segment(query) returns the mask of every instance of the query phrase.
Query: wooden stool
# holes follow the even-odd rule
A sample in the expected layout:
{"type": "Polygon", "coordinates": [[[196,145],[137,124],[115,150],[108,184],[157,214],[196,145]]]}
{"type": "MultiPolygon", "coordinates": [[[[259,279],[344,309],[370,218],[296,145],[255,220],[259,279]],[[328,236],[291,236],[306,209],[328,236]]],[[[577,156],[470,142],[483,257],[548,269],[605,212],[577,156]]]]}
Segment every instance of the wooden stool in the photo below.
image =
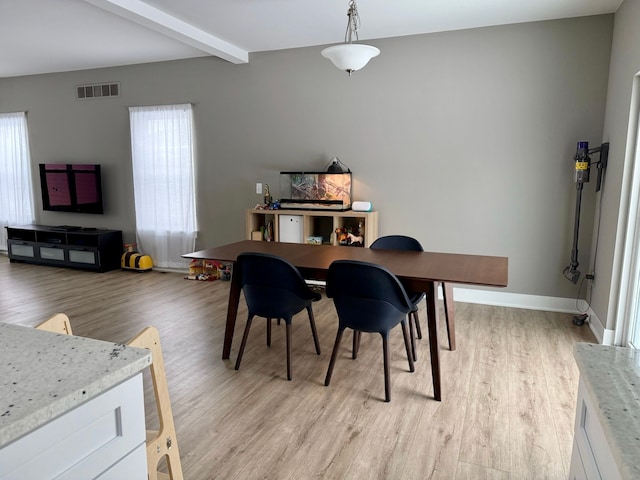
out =
{"type": "Polygon", "coordinates": [[[148,480],[168,479],[175,480],[184,480],[173,419],[165,370],[158,329],[152,327],[147,327],[129,341],[127,345],[150,350],[152,355],[151,374],[160,426],[158,431],[147,431],[147,452],[148,480]],[[166,458],[169,475],[157,471],[158,464],[164,456],[166,458]]]}
{"type": "MultiPolygon", "coordinates": [[[[152,361],[150,368],[160,426],[159,431],[147,430],[146,437],[148,480],[168,479],[166,480],[184,480],[173,419],[158,329],[151,327],[147,327],[127,343],[128,346],[147,349],[151,351],[152,361]],[[169,474],[157,471],[158,463],[166,456],[169,474]]],[[[71,325],[67,315],[59,313],[37,325],[35,328],[61,334],[72,335],[71,325]]]]}
{"type": "Polygon", "coordinates": [[[55,333],[70,335],[73,335],[71,326],[70,321],[67,315],[62,313],[57,313],[50,318],[42,322],[34,327],[37,329],[48,331],[55,333]]]}

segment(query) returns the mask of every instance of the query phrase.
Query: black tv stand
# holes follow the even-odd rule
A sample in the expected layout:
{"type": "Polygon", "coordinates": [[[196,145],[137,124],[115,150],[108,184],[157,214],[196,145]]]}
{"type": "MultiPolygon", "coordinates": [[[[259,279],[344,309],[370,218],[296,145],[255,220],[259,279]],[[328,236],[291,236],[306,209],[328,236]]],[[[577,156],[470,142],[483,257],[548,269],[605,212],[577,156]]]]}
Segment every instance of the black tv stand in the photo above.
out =
{"type": "Polygon", "coordinates": [[[49,228],[53,230],[64,231],[75,231],[82,230],[83,228],[79,226],[61,225],[60,226],[56,226],[50,227],[49,228]]]}
{"type": "Polygon", "coordinates": [[[90,270],[102,272],[120,268],[121,257],[123,250],[122,231],[114,230],[68,226],[23,225],[25,226],[7,226],[9,262],[19,262],[90,270]]]}

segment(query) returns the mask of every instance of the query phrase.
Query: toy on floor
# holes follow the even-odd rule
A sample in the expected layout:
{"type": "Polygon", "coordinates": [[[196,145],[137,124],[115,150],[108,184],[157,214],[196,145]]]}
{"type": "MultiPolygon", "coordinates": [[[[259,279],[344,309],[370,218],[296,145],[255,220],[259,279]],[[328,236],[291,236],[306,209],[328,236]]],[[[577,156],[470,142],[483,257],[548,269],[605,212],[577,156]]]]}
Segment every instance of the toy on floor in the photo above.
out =
{"type": "Polygon", "coordinates": [[[124,246],[128,249],[121,257],[121,268],[124,269],[138,271],[140,272],[149,271],[153,268],[153,261],[149,255],[144,255],[135,251],[135,244],[128,244],[124,246]]]}

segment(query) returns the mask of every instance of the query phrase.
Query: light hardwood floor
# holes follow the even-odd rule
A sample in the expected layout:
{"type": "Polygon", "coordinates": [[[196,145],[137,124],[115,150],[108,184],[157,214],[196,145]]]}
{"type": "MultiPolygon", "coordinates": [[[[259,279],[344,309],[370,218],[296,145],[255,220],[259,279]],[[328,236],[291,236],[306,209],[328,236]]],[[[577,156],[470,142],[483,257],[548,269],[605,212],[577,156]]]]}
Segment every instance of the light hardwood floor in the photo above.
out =
{"type": "MultiPolygon", "coordinates": [[[[75,334],[115,342],[126,342],[144,327],[152,324],[160,331],[185,479],[415,479],[567,479],[570,458],[578,374],[571,350],[576,342],[596,342],[587,326],[574,327],[571,315],[460,303],[456,303],[457,351],[448,351],[443,321],[440,330],[443,401],[434,402],[427,339],[419,340],[416,373],[409,373],[399,327],[391,334],[391,402],[385,404],[380,336],[363,334],[358,360],[350,359],[351,334],[346,334],[329,388],[323,385],[337,326],[334,307],[326,297],[313,305],[323,354],[316,356],[307,317],[302,313],[293,320],[293,381],[286,381],[284,324],[273,329],[272,347],[266,347],[264,321],[255,319],[241,368],[235,372],[234,364],[247,313],[242,299],[230,361],[220,360],[229,283],[186,281],[177,273],[115,271],[102,274],[12,263],[0,255],[0,322],[33,326],[57,311],[68,314],[75,334]]],[[[149,382],[145,398],[153,402],[149,382]]]]}

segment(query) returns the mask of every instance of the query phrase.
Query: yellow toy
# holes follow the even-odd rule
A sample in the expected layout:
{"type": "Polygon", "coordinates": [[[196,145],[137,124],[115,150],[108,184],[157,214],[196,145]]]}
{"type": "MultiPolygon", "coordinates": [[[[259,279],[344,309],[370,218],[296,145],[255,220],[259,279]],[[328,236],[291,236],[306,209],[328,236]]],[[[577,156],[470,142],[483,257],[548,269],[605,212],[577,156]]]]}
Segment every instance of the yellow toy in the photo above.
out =
{"type": "Polygon", "coordinates": [[[136,252],[128,251],[123,254],[121,260],[121,268],[138,271],[150,271],[153,267],[153,261],[149,255],[143,255],[136,252]]]}

